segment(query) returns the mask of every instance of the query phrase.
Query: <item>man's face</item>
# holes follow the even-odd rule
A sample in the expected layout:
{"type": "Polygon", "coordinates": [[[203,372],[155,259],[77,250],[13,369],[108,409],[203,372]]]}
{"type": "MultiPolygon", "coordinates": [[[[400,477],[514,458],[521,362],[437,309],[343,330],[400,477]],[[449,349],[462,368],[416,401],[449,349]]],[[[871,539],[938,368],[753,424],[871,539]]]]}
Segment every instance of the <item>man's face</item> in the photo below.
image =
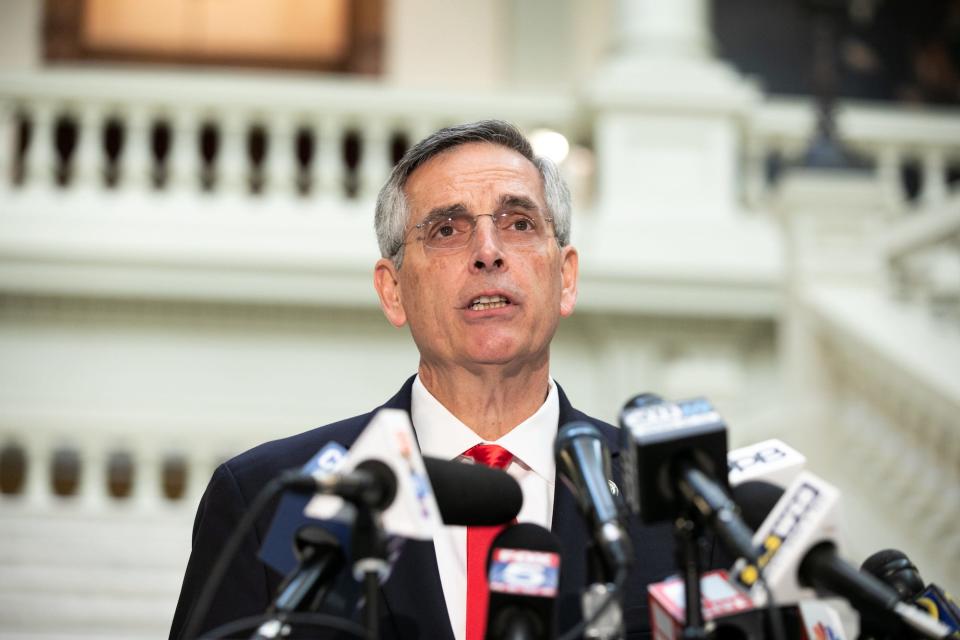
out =
{"type": "Polygon", "coordinates": [[[476,372],[488,365],[508,365],[508,369],[547,364],[550,343],[560,318],[571,314],[575,305],[578,258],[573,247],[558,248],[546,208],[541,177],[534,164],[510,149],[489,143],[471,143],[455,147],[429,160],[411,174],[404,188],[410,211],[402,267],[398,271],[390,260],[380,259],[375,270],[375,283],[385,314],[396,327],[407,323],[424,362],[438,367],[459,366],[476,372]],[[478,218],[472,239],[461,249],[434,249],[421,242],[424,232],[414,226],[432,214],[446,210],[461,211],[478,218]],[[542,241],[520,247],[505,243],[488,215],[512,210],[519,203],[547,229],[542,241]],[[482,295],[488,300],[503,296],[507,304],[475,304],[482,295]]]}

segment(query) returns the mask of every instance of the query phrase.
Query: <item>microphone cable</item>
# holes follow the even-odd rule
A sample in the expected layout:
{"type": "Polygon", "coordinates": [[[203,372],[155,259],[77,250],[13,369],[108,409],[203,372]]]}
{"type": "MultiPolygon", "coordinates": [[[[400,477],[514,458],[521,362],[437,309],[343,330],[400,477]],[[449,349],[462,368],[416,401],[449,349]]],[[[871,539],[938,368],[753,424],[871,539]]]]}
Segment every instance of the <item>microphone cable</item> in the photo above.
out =
{"type": "Polygon", "coordinates": [[[289,488],[314,490],[315,486],[310,478],[298,470],[291,470],[271,479],[257,495],[248,509],[244,512],[220,553],[189,616],[182,638],[189,640],[197,639],[199,627],[205,616],[232,560],[239,550],[246,535],[252,528],[256,520],[275,496],[289,488]]]}

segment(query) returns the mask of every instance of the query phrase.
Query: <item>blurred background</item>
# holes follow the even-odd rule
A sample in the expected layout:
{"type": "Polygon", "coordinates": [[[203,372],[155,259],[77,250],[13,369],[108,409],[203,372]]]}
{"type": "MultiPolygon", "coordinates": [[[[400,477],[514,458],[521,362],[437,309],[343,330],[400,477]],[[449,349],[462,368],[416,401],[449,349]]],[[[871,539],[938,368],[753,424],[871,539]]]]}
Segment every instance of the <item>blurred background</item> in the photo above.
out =
{"type": "Polygon", "coordinates": [[[575,197],[573,240],[581,254],[580,302],[554,341],[552,372],[580,409],[613,422],[628,397],[647,390],[672,398],[707,395],[728,419],[732,447],[776,436],[807,454],[810,468],[843,489],[846,557],[856,563],[883,547],[898,547],[915,561],[923,577],[960,593],[960,38],[960,1],[871,0],[4,0],[0,5],[0,639],[165,637],[189,550],[195,506],[216,463],[252,445],[370,410],[392,395],[418,363],[409,335],[384,321],[372,287],[373,198],[403,149],[440,126],[483,118],[510,119],[561,165],[575,197]]]}

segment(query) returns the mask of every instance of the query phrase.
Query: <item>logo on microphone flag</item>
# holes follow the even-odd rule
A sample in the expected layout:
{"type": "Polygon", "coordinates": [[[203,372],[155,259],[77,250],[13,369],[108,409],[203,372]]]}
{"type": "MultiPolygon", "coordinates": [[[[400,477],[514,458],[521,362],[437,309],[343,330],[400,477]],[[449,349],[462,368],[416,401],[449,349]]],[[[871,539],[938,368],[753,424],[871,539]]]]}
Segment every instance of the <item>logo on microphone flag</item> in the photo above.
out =
{"type": "MultiPolygon", "coordinates": [[[[373,418],[348,452],[338,471],[350,472],[361,462],[372,459],[381,461],[388,465],[396,477],[397,488],[395,501],[382,513],[383,528],[389,534],[412,539],[430,540],[442,524],[439,511],[414,434],[408,414],[404,410],[390,409],[381,409],[373,418]]],[[[340,497],[319,495],[311,500],[304,512],[307,516],[322,519],[332,517],[340,508],[344,502],[340,497]]]]}
{"type": "Polygon", "coordinates": [[[560,558],[557,553],[503,548],[495,548],[493,552],[489,572],[489,591],[494,592],[551,598],[556,597],[558,591],[560,558]]]}

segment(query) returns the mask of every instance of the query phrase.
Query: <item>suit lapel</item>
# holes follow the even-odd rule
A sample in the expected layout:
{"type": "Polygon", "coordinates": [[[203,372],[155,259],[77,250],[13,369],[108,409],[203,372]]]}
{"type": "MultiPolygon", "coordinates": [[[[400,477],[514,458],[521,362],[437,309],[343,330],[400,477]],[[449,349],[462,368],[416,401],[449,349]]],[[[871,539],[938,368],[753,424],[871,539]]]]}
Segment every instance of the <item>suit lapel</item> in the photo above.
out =
{"type": "MultiPolygon", "coordinates": [[[[399,638],[437,638],[441,640],[455,640],[440,580],[434,542],[407,540],[404,545],[392,570],[391,576],[381,588],[382,597],[394,626],[394,637],[399,638]]],[[[382,408],[402,409],[411,414],[411,396],[414,377],[410,377],[396,395],[384,404],[382,408]]]]}

